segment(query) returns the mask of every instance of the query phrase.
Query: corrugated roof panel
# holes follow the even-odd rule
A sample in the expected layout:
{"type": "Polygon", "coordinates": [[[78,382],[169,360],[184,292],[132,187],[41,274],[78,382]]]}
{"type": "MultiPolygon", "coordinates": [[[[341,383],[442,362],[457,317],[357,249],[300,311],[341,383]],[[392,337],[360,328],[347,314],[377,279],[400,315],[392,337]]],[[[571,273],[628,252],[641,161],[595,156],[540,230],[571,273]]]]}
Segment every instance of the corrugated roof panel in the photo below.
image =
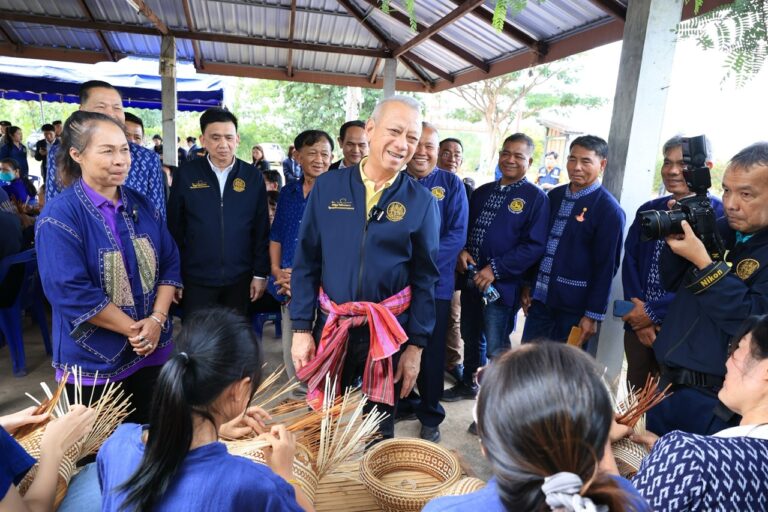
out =
{"type": "Polygon", "coordinates": [[[287,61],[287,50],[283,49],[259,47],[255,47],[244,45],[236,45],[224,43],[201,42],[200,45],[204,60],[233,64],[239,64],[260,67],[268,67],[273,68],[285,66],[287,61]]]}
{"type": "Polygon", "coordinates": [[[293,58],[294,68],[299,71],[327,72],[337,74],[348,74],[360,76],[367,76],[371,71],[374,59],[367,57],[358,56],[343,54],[321,54],[316,52],[302,51],[293,51],[293,58]]]}
{"type": "Polygon", "coordinates": [[[428,40],[412,49],[411,51],[423,59],[428,61],[440,69],[450,74],[454,74],[468,67],[467,63],[454,55],[453,53],[446,50],[433,41],[428,40]]]}
{"type": "Polygon", "coordinates": [[[159,16],[168,27],[187,30],[188,28],[182,1],[180,0],[171,1],[165,0],[144,0],[148,7],[159,16]]]}
{"type": "Polygon", "coordinates": [[[504,54],[516,51],[523,48],[522,44],[501,32],[497,32],[493,27],[484,20],[470,13],[455,23],[447,27],[439,33],[443,36],[485,60],[493,60],[504,54]]]}
{"type": "Polygon", "coordinates": [[[96,32],[92,30],[59,28],[59,27],[37,25],[17,22],[13,24],[15,34],[19,36],[20,41],[24,44],[34,46],[64,48],[70,48],[101,51],[103,47],[96,32]]]}
{"type": "Polygon", "coordinates": [[[55,2],[48,0],[3,0],[0,4],[4,10],[8,10],[23,13],[60,17],[79,18],[85,18],[84,14],[81,8],[75,0],[64,0],[55,2]]]}
{"type": "Polygon", "coordinates": [[[368,48],[377,48],[380,44],[366,29],[353,18],[346,17],[310,14],[305,12],[296,12],[296,27],[295,38],[304,42],[313,42],[317,43],[368,48]]]}
{"type": "Polygon", "coordinates": [[[140,15],[130,6],[126,0],[86,0],[91,11],[97,20],[114,22],[118,23],[137,24],[147,26],[152,26],[151,21],[140,15]]]}
{"type": "MultiPolygon", "coordinates": [[[[528,32],[537,39],[542,40],[550,39],[560,33],[567,32],[579,27],[609,16],[590,2],[576,2],[565,0],[548,0],[542,3],[529,2],[525,10],[517,15],[513,20],[516,25],[528,32]]],[[[486,6],[495,5],[491,0],[486,0],[486,6]]]]}
{"type": "Polygon", "coordinates": [[[110,32],[106,32],[105,37],[109,43],[111,49],[116,52],[131,55],[146,56],[155,57],[159,56],[161,49],[161,40],[160,36],[152,36],[132,34],[126,34],[110,32]]]}
{"type": "MultiPolygon", "coordinates": [[[[297,7],[323,11],[333,11],[347,15],[346,9],[336,0],[297,0],[297,7]]],[[[291,5],[289,1],[287,5],[291,5]]]]}

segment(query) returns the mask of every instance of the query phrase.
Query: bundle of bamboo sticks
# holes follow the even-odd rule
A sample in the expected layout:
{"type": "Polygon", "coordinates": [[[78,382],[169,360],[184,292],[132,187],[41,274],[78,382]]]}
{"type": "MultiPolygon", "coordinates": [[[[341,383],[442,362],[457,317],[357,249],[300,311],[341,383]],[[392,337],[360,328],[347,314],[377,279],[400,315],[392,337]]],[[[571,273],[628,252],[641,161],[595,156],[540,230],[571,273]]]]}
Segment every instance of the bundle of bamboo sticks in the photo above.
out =
{"type": "Polygon", "coordinates": [[[645,385],[639,390],[630,389],[622,394],[626,395],[621,399],[617,400],[616,407],[616,421],[621,424],[628,426],[635,429],[644,417],[645,413],[670,395],[668,392],[671,384],[667,386],[664,390],[658,390],[660,377],[654,377],[649,374],[646,379],[645,385]]]}

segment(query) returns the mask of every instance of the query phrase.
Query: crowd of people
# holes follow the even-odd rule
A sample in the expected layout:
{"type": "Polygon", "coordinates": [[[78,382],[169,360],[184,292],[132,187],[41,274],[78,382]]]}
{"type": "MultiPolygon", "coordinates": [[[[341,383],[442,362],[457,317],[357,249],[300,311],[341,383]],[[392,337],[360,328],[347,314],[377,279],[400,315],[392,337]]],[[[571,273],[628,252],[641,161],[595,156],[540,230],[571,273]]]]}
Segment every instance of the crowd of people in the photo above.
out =
{"type": "MultiPolygon", "coordinates": [[[[721,261],[702,241],[694,217],[664,238],[644,242],[639,216],[623,236],[627,214],[601,181],[608,159],[608,142],[594,135],[579,136],[569,144],[564,173],[556,164],[558,155],[550,151],[535,180],[528,181],[536,143],[523,132],[506,137],[498,154],[498,180],[479,186],[457,177],[463,163],[463,141],[440,137],[437,128],[423,119],[418,101],[401,95],[381,100],[368,120],[345,122],[337,136],[311,128],[297,134],[279,173],[271,168],[261,144],[251,148],[251,163],[238,158],[238,118],[226,109],[212,107],[200,116],[200,139],[188,138],[190,156],[166,178],[157,151],[143,147],[143,122],[123,109],[119,92],[107,82],[93,81],[81,85],[80,108],[66,120],[60,133],[50,124],[36,150],[46,177],[44,208],[33,222],[40,277],[52,311],[56,378],[74,364],[82,368],[83,393],[99,396],[107,381],[120,383],[132,396],[133,413],[103,446],[82,492],[63,509],[145,510],[200,509],[214,502],[219,509],[312,510],[290,468],[296,442],[291,433],[249,402],[260,380],[260,349],[247,317],[266,308],[281,315],[283,358],[288,374],[303,383],[293,394],[315,408],[321,406],[327,377],[340,388],[361,387],[372,407],[389,413],[378,429],[382,439],[393,438],[395,421],[419,420],[422,439],[439,443],[446,412],[441,403],[477,399],[470,432],[477,435],[495,476],[486,488],[470,496],[436,499],[426,510],[465,510],[480,503],[490,510],[764,510],[768,488],[763,475],[768,455],[768,303],[763,268],[768,256],[768,142],[750,145],[731,158],[723,178],[723,198],[708,197],[727,253],[721,261]],[[641,387],[649,373],[671,385],[672,395],[648,412],[648,435],[640,436],[614,422],[612,401],[595,356],[600,325],[610,308],[611,284],[621,264],[626,303],[624,343],[630,384],[641,387]],[[619,477],[610,444],[626,436],[653,447],[633,481],[619,477]],[[255,433],[269,445],[266,468],[229,455],[217,439],[255,433]],[[521,308],[526,318],[520,347],[513,349],[510,340],[521,308]],[[172,316],[182,317],[182,333],[174,335],[172,316]],[[342,157],[332,164],[337,144],[342,157]],[[455,383],[444,391],[445,376],[455,383]]],[[[671,210],[690,196],[681,136],[664,143],[661,175],[668,194],[646,203],[638,210],[671,210]]],[[[0,510],[21,500],[13,485],[31,464],[2,430],[2,458],[19,463],[2,465],[0,510]]],[[[19,132],[7,127],[2,172],[16,198],[30,193],[17,160],[19,132]]],[[[71,435],[52,428],[50,449],[57,453],[87,428],[88,416],[79,409],[50,425],[78,424],[71,435]]],[[[19,211],[0,195],[0,220],[22,233],[19,211]]],[[[6,431],[40,419],[22,413],[0,421],[6,431]]],[[[23,497],[32,510],[50,483],[41,471],[39,493],[23,497]]],[[[17,250],[14,232],[4,230],[2,249],[17,250]]]]}

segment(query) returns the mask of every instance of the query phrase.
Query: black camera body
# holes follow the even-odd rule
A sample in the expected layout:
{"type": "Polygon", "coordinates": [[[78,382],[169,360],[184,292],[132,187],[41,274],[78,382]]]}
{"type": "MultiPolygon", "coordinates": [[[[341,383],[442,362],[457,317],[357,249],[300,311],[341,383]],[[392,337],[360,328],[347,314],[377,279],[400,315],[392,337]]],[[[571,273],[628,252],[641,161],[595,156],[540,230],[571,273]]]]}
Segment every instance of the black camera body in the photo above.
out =
{"type": "Polygon", "coordinates": [[[713,261],[723,261],[725,249],[717,228],[717,215],[707,194],[711,184],[711,177],[709,169],[706,165],[706,139],[704,135],[682,139],[682,148],[684,167],[683,174],[689,189],[694,195],[678,200],[671,210],[648,210],[639,213],[642,241],[662,239],[672,234],[683,234],[682,221],[687,221],[698,238],[702,240],[713,261]]]}

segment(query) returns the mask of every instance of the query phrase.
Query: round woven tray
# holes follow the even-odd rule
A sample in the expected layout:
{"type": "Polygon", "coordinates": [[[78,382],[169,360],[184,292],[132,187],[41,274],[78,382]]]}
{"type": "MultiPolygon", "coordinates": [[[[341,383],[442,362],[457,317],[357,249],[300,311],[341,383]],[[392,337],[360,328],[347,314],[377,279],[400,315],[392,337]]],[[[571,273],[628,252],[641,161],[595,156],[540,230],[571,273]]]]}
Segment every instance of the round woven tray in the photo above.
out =
{"type": "Polygon", "coordinates": [[[638,471],[641,465],[642,461],[649,453],[648,449],[643,445],[626,438],[624,438],[612,444],[612,449],[619,472],[624,478],[629,478],[635,475],[638,471]]]}
{"type": "Polygon", "coordinates": [[[460,480],[456,483],[448,488],[442,495],[447,496],[455,495],[453,496],[469,494],[478,491],[486,486],[486,482],[474,477],[467,477],[460,480]]]}
{"type": "MultiPolygon", "coordinates": [[[[71,478],[76,472],[76,464],[81,456],[82,442],[78,442],[69,448],[65,453],[58,470],[58,475],[56,492],[54,504],[54,510],[57,509],[67,492],[68,485],[71,478]]],[[[24,437],[19,443],[29,455],[39,461],[41,451],[40,446],[45,429],[42,428],[24,437]]],[[[36,463],[27,473],[18,486],[19,493],[24,496],[33,482],[37,472],[38,464],[36,463]]]]}
{"type": "Polygon", "coordinates": [[[436,444],[418,439],[393,439],[382,441],[369,450],[360,463],[360,476],[367,489],[384,512],[419,512],[429,500],[442,494],[461,479],[461,470],[459,460],[455,455],[436,444]],[[396,484],[384,482],[384,477],[391,474],[405,471],[425,474],[435,479],[437,483],[419,485],[415,479],[404,478],[396,484]]]}

